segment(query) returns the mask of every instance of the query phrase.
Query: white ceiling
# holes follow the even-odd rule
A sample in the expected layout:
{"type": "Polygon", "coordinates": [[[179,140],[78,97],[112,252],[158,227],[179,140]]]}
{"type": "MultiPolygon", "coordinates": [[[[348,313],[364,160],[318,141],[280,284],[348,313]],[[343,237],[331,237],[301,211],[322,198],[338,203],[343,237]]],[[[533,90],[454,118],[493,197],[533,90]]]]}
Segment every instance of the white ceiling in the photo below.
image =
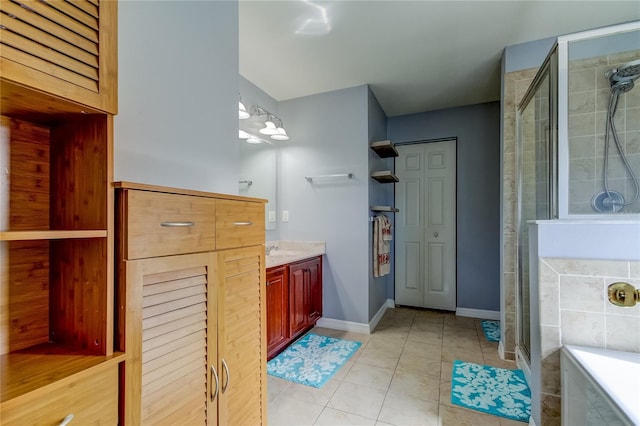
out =
{"type": "Polygon", "coordinates": [[[240,0],[240,74],[278,101],[366,84],[370,86],[387,115],[392,116],[499,100],[500,62],[504,46],[640,19],[640,5],[639,1],[404,1],[314,1],[310,0],[258,1],[240,0]]]}

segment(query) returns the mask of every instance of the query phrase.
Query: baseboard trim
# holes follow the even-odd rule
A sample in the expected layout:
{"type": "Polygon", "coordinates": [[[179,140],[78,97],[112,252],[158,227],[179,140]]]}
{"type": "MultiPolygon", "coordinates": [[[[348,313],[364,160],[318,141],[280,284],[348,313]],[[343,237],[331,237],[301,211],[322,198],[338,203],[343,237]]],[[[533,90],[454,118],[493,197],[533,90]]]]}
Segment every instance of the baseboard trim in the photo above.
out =
{"type": "Polygon", "coordinates": [[[317,321],[316,326],[320,327],[333,329],[343,331],[360,333],[365,334],[370,334],[375,328],[384,315],[384,314],[388,308],[395,308],[395,302],[391,299],[387,299],[385,303],[380,308],[368,324],[327,318],[321,318],[317,321]]]}
{"type": "Polygon", "coordinates": [[[456,316],[469,317],[483,319],[496,320],[500,320],[500,312],[498,311],[483,310],[466,308],[456,308],[456,316]]]}
{"type": "Polygon", "coordinates": [[[531,386],[531,372],[529,364],[527,364],[526,359],[523,354],[520,346],[516,346],[516,364],[519,369],[523,371],[526,380],[528,385],[531,386]]]}
{"type": "Polygon", "coordinates": [[[500,340],[499,343],[498,347],[498,351],[499,355],[502,360],[505,360],[505,352],[504,347],[503,340],[500,340]]]}

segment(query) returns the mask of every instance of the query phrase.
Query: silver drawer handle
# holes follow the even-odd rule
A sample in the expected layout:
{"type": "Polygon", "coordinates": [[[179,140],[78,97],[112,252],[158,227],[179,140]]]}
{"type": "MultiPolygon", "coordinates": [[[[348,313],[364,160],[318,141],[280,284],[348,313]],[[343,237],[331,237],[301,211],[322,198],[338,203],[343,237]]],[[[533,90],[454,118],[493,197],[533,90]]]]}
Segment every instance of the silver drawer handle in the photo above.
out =
{"type": "Polygon", "coordinates": [[[222,359],[222,364],[226,374],[226,381],[223,383],[222,388],[222,393],[225,393],[230,381],[230,378],[229,369],[223,357],[222,359]]]}
{"type": "Polygon", "coordinates": [[[211,395],[211,402],[213,402],[217,396],[218,395],[219,387],[219,381],[217,373],[214,366],[212,364],[211,367],[211,371],[212,379],[210,385],[211,388],[213,385],[213,379],[215,379],[215,390],[210,389],[211,395]]]}
{"type": "Polygon", "coordinates": [[[74,416],[74,414],[68,414],[59,424],[59,426],[66,426],[73,420],[74,416]]]}
{"type": "Polygon", "coordinates": [[[195,223],[193,222],[164,222],[160,223],[160,226],[165,227],[191,227],[195,225],[195,223]]]}
{"type": "Polygon", "coordinates": [[[234,222],[234,225],[237,226],[249,226],[253,225],[253,222],[249,221],[245,221],[247,222],[234,222]]]}

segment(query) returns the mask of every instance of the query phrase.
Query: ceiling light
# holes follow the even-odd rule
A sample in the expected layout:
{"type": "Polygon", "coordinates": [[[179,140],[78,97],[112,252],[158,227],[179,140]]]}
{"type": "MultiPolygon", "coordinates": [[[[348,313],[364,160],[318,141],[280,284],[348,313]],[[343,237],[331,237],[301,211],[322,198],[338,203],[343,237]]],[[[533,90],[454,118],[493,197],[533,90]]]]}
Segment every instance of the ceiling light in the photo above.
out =
{"type": "Polygon", "coordinates": [[[270,136],[272,138],[270,139],[279,140],[288,140],[290,139],[288,135],[283,127],[279,127],[276,129],[276,133],[270,136]]]}
{"type": "Polygon", "coordinates": [[[239,108],[238,113],[239,119],[246,119],[250,117],[250,114],[248,113],[246,108],[244,104],[240,101],[239,102],[239,108]]]}
{"type": "Polygon", "coordinates": [[[242,139],[247,139],[251,137],[251,135],[243,130],[239,130],[239,138],[242,139]]]}
{"type": "Polygon", "coordinates": [[[259,130],[260,133],[267,135],[274,135],[278,132],[276,127],[272,120],[269,120],[265,122],[265,127],[259,130]]]}
{"type": "Polygon", "coordinates": [[[261,139],[254,137],[248,137],[250,138],[246,139],[246,142],[250,144],[261,144],[263,141],[261,139]]]}

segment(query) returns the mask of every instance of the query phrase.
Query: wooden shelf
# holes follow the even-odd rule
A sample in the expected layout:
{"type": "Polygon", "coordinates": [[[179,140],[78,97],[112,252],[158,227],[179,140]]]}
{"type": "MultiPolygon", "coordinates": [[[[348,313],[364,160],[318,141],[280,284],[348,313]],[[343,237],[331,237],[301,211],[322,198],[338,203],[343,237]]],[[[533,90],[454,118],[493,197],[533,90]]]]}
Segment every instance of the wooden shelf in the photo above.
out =
{"type": "Polygon", "coordinates": [[[372,172],[371,177],[381,183],[392,183],[399,182],[399,178],[395,175],[389,170],[384,170],[386,171],[382,171],[372,172]]]}
{"type": "Polygon", "coordinates": [[[39,240],[66,239],[99,238],[107,237],[107,230],[34,230],[32,231],[0,231],[0,241],[16,241],[39,240]]]}
{"type": "Polygon", "coordinates": [[[124,361],[126,355],[121,352],[115,352],[110,356],[104,356],[84,353],[77,351],[71,351],[63,346],[51,343],[45,343],[0,356],[0,372],[1,382],[0,386],[1,402],[7,401],[71,376],[81,372],[91,373],[90,369],[102,365],[107,365],[124,361]]]}
{"type": "Polygon", "coordinates": [[[398,213],[400,210],[394,207],[390,206],[385,206],[380,205],[376,206],[370,206],[370,210],[376,212],[389,212],[398,213]]]}
{"type": "Polygon", "coordinates": [[[377,153],[379,157],[383,158],[398,157],[399,154],[393,143],[389,140],[380,141],[372,142],[370,146],[373,151],[377,153]]]}

